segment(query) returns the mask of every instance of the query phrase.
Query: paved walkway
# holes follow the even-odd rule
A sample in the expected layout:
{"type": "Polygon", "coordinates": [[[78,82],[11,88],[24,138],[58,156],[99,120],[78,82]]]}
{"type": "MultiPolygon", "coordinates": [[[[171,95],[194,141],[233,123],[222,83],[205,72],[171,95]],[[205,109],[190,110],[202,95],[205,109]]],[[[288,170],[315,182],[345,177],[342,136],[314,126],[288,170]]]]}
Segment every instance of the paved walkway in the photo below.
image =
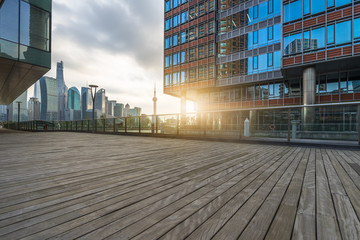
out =
{"type": "Polygon", "coordinates": [[[360,239],[360,151],[352,150],[311,148],[307,147],[215,142],[189,140],[77,133],[30,133],[17,132],[9,134],[0,134],[0,239],[163,239],[227,239],[360,239]]]}

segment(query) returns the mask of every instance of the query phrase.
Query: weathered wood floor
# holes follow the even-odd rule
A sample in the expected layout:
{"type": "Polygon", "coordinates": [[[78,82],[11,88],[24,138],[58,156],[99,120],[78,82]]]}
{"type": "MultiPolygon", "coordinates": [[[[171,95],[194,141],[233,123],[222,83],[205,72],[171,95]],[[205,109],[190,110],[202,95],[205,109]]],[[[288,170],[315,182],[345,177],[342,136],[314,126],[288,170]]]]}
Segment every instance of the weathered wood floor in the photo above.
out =
{"type": "Polygon", "coordinates": [[[0,135],[0,239],[139,239],[307,239],[360,239],[360,151],[281,146],[212,142],[189,140],[69,133],[16,133],[0,135]]]}

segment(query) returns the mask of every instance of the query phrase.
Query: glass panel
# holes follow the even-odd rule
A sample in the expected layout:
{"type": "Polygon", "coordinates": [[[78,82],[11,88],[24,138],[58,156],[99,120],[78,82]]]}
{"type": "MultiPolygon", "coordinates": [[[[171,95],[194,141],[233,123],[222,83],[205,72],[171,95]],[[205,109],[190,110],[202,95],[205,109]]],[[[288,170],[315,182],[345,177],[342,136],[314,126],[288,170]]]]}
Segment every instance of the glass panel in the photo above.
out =
{"type": "Polygon", "coordinates": [[[273,40],[273,26],[270,26],[268,29],[268,40],[273,40]]]}
{"type": "Polygon", "coordinates": [[[50,50],[50,14],[47,12],[36,7],[34,7],[25,2],[21,2],[20,29],[20,43],[24,45],[29,46],[43,50],[48,51],[50,50]]]}
{"type": "Polygon", "coordinates": [[[0,9],[0,38],[6,39],[14,42],[18,42],[19,17],[19,2],[17,1],[5,1],[0,9]]]}
{"type": "Polygon", "coordinates": [[[36,65],[43,66],[49,68],[50,68],[51,64],[51,54],[48,52],[43,51],[25,46],[21,45],[20,46],[20,52],[19,56],[20,60],[21,61],[29,63],[36,65]]]}
{"type": "Polygon", "coordinates": [[[15,60],[18,60],[18,45],[19,44],[15,43],[0,39],[0,56],[3,57],[15,60]]]}
{"type": "Polygon", "coordinates": [[[312,14],[318,13],[324,11],[325,11],[325,0],[312,0],[311,2],[311,6],[312,14]]]}
{"type": "Polygon", "coordinates": [[[334,33],[334,25],[331,25],[327,26],[327,43],[329,44],[333,44],[335,42],[334,33]]]}
{"type": "Polygon", "coordinates": [[[335,3],[334,4],[335,0],[327,0],[327,7],[333,7],[335,3]]]}
{"type": "Polygon", "coordinates": [[[311,30],[311,41],[310,45],[311,49],[314,49],[321,48],[325,47],[325,28],[323,27],[321,28],[311,30]]]}
{"type": "Polygon", "coordinates": [[[304,15],[309,14],[310,14],[310,0],[304,0],[304,15]]]}
{"type": "Polygon", "coordinates": [[[355,38],[360,38],[360,18],[356,18],[355,20],[354,18],[354,38],[357,39],[355,38]]]}
{"type": "Polygon", "coordinates": [[[344,43],[351,42],[351,20],[348,21],[339,23],[336,24],[336,31],[335,36],[336,44],[340,44],[344,43]]]}
{"type": "Polygon", "coordinates": [[[302,2],[301,0],[297,0],[297,1],[290,3],[290,21],[298,19],[302,17],[302,11],[301,13],[302,6],[302,2]]]}
{"type": "Polygon", "coordinates": [[[50,12],[52,8],[52,0],[24,0],[22,1],[29,2],[31,4],[41,8],[45,10],[50,12]]]}
{"type": "Polygon", "coordinates": [[[339,91],[339,77],[337,73],[335,74],[331,74],[327,75],[327,92],[330,93],[338,93],[339,91]]]}
{"type": "Polygon", "coordinates": [[[269,67],[273,66],[273,53],[268,53],[268,65],[269,67]]]}
{"type": "Polygon", "coordinates": [[[353,72],[349,72],[349,81],[348,86],[349,84],[349,89],[351,88],[355,92],[360,92],[360,71],[351,71],[353,72]]]}
{"type": "Polygon", "coordinates": [[[347,4],[351,3],[351,0],[336,0],[336,7],[337,7],[347,4]]]}

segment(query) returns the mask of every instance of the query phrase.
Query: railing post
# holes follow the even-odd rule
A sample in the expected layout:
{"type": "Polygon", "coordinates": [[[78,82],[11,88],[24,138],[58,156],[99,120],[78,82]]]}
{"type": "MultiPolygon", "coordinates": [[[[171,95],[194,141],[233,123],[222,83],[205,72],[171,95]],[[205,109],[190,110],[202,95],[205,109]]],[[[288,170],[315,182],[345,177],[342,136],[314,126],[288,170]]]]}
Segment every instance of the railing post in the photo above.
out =
{"type": "Polygon", "coordinates": [[[240,130],[239,132],[240,136],[239,137],[241,140],[242,136],[242,113],[240,110],[239,115],[239,129],[240,127],[239,131],[240,130]]]}
{"type": "Polygon", "coordinates": [[[127,133],[127,117],[125,117],[125,131],[123,132],[127,133]]]}
{"type": "Polygon", "coordinates": [[[113,121],[113,130],[114,134],[116,130],[115,124],[116,126],[116,118],[114,118],[113,121]]]}
{"type": "Polygon", "coordinates": [[[87,130],[89,133],[90,129],[90,120],[87,120],[87,130]]]}
{"type": "Polygon", "coordinates": [[[141,117],[139,115],[139,121],[138,125],[139,129],[139,133],[141,133],[141,117]]]}
{"type": "Polygon", "coordinates": [[[179,129],[180,125],[179,127],[180,123],[179,120],[180,122],[180,114],[177,114],[177,127],[176,128],[177,132],[177,136],[179,136],[179,129]]]}
{"type": "Polygon", "coordinates": [[[75,127],[75,131],[78,131],[78,122],[76,121],[75,127]]]}
{"type": "Polygon", "coordinates": [[[68,131],[68,122],[66,122],[66,131],[68,131]]]}
{"type": "Polygon", "coordinates": [[[95,125],[94,123],[95,127],[94,125],[95,129],[94,127],[96,133],[97,131],[97,118],[95,121],[95,125]]]}
{"type": "Polygon", "coordinates": [[[106,121],[105,117],[103,120],[103,132],[107,131],[106,130],[106,125],[105,127],[106,121]]]}
{"type": "Polygon", "coordinates": [[[158,117],[156,114],[155,119],[156,119],[155,124],[155,133],[157,136],[158,132],[158,117]]]}
{"type": "Polygon", "coordinates": [[[81,121],[81,128],[80,130],[82,133],[83,129],[83,123],[84,123],[82,119],[81,121]]]}
{"type": "Polygon", "coordinates": [[[290,135],[291,129],[290,128],[291,124],[289,123],[291,123],[290,118],[290,108],[288,108],[288,114],[287,112],[288,118],[288,135],[287,139],[289,143],[290,141],[290,135]]]}

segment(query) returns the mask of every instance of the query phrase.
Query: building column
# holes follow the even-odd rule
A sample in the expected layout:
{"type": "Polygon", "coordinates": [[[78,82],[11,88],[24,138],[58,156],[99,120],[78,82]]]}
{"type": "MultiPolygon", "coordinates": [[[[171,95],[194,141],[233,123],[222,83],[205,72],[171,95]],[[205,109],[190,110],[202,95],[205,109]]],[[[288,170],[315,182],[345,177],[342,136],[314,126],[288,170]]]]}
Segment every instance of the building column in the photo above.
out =
{"type": "MultiPolygon", "coordinates": [[[[315,67],[309,67],[303,70],[303,104],[306,105],[311,105],[315,104],[316,94],[316,72],[315,67]]],[[[315,118],[315,108],[310,108],[304,107],[303,112],[303,117],[302,121],[306,130],[310,130],[315,126],[313,126],[315,118]]]]}
{"type": "Polygon", "coordinates": [[[182,95],[181,98],[181,111],[180,120],[181,118],[180,123],[180,127],[185,127],[186,123],[186,99],[185,95],[182,95]]]}

